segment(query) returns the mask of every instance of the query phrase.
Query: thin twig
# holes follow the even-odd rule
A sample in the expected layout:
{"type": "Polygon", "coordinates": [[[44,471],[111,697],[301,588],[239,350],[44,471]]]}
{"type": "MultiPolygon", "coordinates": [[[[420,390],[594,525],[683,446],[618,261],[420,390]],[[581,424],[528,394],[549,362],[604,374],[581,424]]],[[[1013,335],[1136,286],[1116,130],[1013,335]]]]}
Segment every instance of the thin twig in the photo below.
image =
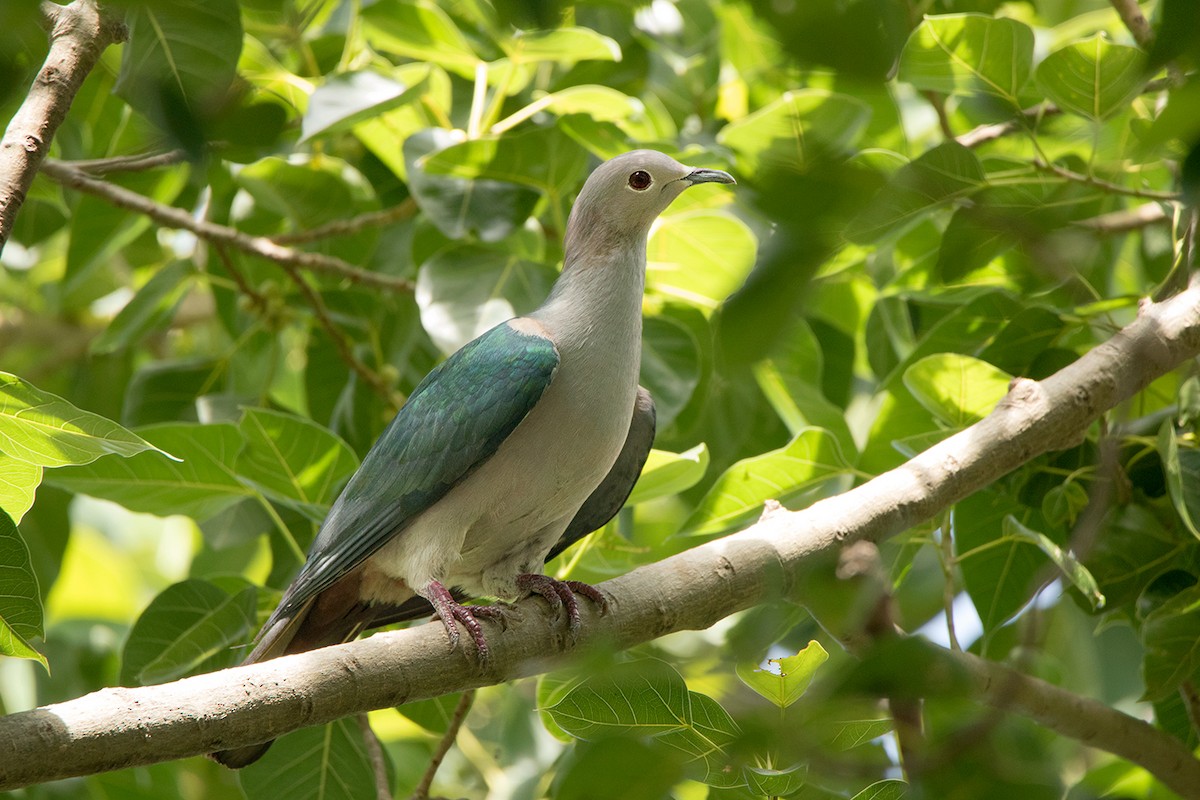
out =
{"type": "Polygon", "coordinates": [[[101,175],[117,172],[139,172],[177,164],[187,160],[187,154],[182,150],[178,149],[160,153],[137,155],[129,155],[95,159],[83,159],[60,162],[65,166],[85,172],[91,175],[101,175]]]}
{"type": "Polygon", "coordinates": [[[396,411],[403,404],[404,398],[394,393],[380,374],[373,370],[354,354],[351,343],[344,333],[336,326],[322,297],[292,265],[283,263],[281,267],[305,297],[316,319],[332,340],[342,360],[396,411]]]}
{"type": "Polygon", "coordinates": [[[50,47],[42,67],[0,140],[0,252],[11,235],[17,214],[49,149],[53,136],[64,119],[78,90],[108,45],[124,40],[128,36],[124,24],[102,11],[94,0],[77,0],[64,7],[46,0],[39,5],[43,20],[50,33],[50,47]]]}
{"type": "Polygon", "coordinates": [[[956,138],[955,134],[945,107],[945,96],[937,92],[931,91],[922,91],[921,93],[931,105],[936,114],[941,132],[946,139],[951,140],[956,138]]]}
{"type": "Polygon", "coordinates": [[[444,758],[453,744],[474,700],[475,690],[471,688],[463,693],[453,713],[446,731],[439,743],[420,782],[411,796],[411,800],[428,800],[432,782],[444,758]]]}
{"type": "Polygon", "coordinates": [[[268,302],[265,296],[252,286],[241,271],[235,264],[226,247],[223,243],[213,242],[212,247],[222,262],[227,272],[237,285],[240,292],[250,298],[256,308],[262,310],[267,308],[268,302]]]}
{"type": "Polygon", "coordinates": [[[297,244],[356,233],[369,227],[379,227],[408,219],[415,215],[418,208],[413,198],[407,198],[399,204],[390,208],[361,214],[347,219],[339,220],[305,231],[277,235],[269,238],[277,244],[297,244]]]}
{"type": "Polygon", "coordinates": [[[167,227],[187,230],[208,241],[222,243],[280,265],[290,265],[311,271],[333,274],[359,284],[409,292],[413,291],[414,285],[410,280],[364,270],[341,259],[317,253],[297,250],[276,243],[267,238],[248,235],[233,228],[208,221],[196,219],[186,211],[159,203],[122,187],[92,178],[81,171],[54,159],[47,159],[42,166],[42,172],[63,185],[99,197],[116,206],[141,213],[167,227]]]}
{"type": "Polygon", "coordinates": [[[1070,181],[1092,186],[1115,194],[1146,199],[1175,202],[1181,200],[1181,195],[1177,193],[1127,187],[1088,175],[1070,170],[1060,166],[1043,161],[1039,158],[1034,158],[1031,163],[1038,170],[1051,173],[1070,181]]]}
{"type": "Polygon", "coordinates": [[[391,800],[392,794],[388,779],[386,762],[380,742],[370,725],[367,713],[361,713],[356,716],[374,776],[378,800],[391,800]]]}
{"type": "Polygon", "coordinates": [[[1075,226],[1087,228],[1101,234],[1119,234],[1170,221],[1165,207],[1160,203],[1148,203],[1132,208],[1127,208],[1076,221],[1075,226]]]}

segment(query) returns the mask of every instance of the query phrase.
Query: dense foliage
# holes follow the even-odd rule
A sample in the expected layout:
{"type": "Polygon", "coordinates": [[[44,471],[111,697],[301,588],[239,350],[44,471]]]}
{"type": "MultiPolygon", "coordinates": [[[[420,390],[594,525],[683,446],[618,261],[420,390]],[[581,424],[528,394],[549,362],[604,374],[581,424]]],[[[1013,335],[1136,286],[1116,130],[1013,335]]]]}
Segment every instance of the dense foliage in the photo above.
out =
{"type": "MultiPolygon", "coordinates": [[[[444,356],[494,323],[538,305],[556,276],[570,201],[596,161],[641,146],[734,173],[739,187],[689,191],[661,219],[650,237],[642,379],[658,401],[658,448],[623,514],[548,567],[553,573],[596,582],[751,524],[769,498],[794,508],[866,480],[987,414],[1015,376],[1043,378],[1108,338],[1135,315],[1139,297],[1169,295],[1186,283],[1195,250],[1194,202],[1200,189],[1200,15],[1189,0],[1161,0],[1151,10],[1158,36],[1137,42],[1106,0],[814,0],[760,4],[721,0],[588,3],[434,0],[121,0],[131,39],[104,52],[55,137],[55,163],[34,184],[0,264],[0,653],[0,686],[0,710],[12,712],[109,686],[154,684],[234,664],[297,567],[327,506],[408,391],[444,356]]],[[[587,670],[482,690],[433,788],[446,796],[510,798],[895,798],[906,792],[887,712],[873,697],[925,696],[924,797],[1171,797],[1145,770],[976,703],[952,681],[935,681],[905,649],[858,662],[818,625],[832,609],[780,600],[711,628],[587,662],[587,670]]],[[[1200,661],[1200,385],[1190,364],[1154,383],[1069,450],[1043,457],[881,548],[902,625],[1146,718],[1194,748],[1200,661]]],[[[367,747],[354,719],[284,737],[262,762],[236,776],[200,758],[31,788],[22,797],[229,797],[366,797],[375,790],[367,747]]],[[[459,699],[455,696],[371,714],[398,798],[412,793],[459,699]]],[[[0,117],[11,118],[47,51],[34,2],[0,7],[0,117]]]]}

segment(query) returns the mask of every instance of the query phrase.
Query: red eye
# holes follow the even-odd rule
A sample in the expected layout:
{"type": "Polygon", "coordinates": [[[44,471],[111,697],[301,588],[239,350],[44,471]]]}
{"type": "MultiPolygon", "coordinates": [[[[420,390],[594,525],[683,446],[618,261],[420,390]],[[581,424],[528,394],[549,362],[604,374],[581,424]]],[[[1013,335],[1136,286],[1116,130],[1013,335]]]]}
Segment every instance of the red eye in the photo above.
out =
{"type": "Polygon", "coordinates": [[[652,182],[650,174],[645,171],[639,170],[631,174],[628,181],[630,187],[636,190],[640,191],[644,190],[650,186],[652,182]]]}

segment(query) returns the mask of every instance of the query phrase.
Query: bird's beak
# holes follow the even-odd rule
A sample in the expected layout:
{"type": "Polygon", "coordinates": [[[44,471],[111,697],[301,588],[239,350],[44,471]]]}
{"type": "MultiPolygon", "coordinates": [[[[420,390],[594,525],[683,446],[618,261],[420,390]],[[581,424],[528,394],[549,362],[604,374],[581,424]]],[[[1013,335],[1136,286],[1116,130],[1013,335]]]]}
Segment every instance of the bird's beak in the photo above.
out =
{"type": "Polygon", "coordinates": [[[686,181],[691,185],[712,182],[726,184],[736,184],[735,179],[728,173],[720,170],[712,169],[694,169],[682,179],[686,181]]]}

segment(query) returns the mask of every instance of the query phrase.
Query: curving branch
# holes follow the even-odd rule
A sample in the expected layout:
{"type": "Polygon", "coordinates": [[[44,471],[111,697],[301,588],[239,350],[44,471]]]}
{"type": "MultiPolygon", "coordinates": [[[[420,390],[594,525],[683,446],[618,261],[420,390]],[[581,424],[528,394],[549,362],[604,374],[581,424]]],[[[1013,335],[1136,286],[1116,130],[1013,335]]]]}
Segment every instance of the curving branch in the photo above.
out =
{"type": "Polygon", "coordinates": [[[0,252],[11,235],[16,216],[40,167],[47,155],[54,135],[66,116],[73,98],[107,46],[126,39],[127,31],[123,23],[105,14],[94,0],[76,0],[65,7],[43,0],[40,6],[43,22],[50,31],[50,48],[42,67],[0,141],[0,252]]]}
{"type": "MultiPolygon", "coordinates": [[[[81,698],[0,718],[0,791],[42,781],[167,760],[250,744],[344,716],[545,672],[565,662],[580,647],[627,648],[674,631],[704,629],[729,614],[778,597],[798,595],[803,570],[821,564],[847,544],[861,540],[880,541],[916,525],[1042,453],[1078,444],[1096,419],[1184,361],[1200,355],[1200,285],[1161,303],[1143,302],[1135,322],[1044,382],[1015,378],[1006,397],[988,417],[861,486],[793,513],[773,505],[754,526],[603,583],[612,611],[601,617],[586,603],[583,631],[577,643],[568,642],[542,600],[524,600],[505,630],[489,628],[492,658],[481,668],[471,652],[447,651],[444,630],[436,623],[380,634],[346,644],[150,687],[105,689],[81,698]]],[[[973,676],[979,699],[1140,765],[1184,797],[1200,798],[1200,762],[1179,742],[1145,722],[996,664],[945,651],[973,676]]]]}
{"type": "Polygon", "coordinates": [[[269,238],[250,235],[227,226],[196,218],[182,209],[165,205],[123,187],[95,179],[64,162],[48,158],[42,166],[42,172],[63,185],[98,197],[118,207],[141,213],[166,227],[186,230],[207,241],[224,244],[279,265],[287,265],[338,276],[358,284],[408,292],[415,290],[412,281],[359,268],[341,259],[317,253],[299,250],[276,243],[269,238]]]}

